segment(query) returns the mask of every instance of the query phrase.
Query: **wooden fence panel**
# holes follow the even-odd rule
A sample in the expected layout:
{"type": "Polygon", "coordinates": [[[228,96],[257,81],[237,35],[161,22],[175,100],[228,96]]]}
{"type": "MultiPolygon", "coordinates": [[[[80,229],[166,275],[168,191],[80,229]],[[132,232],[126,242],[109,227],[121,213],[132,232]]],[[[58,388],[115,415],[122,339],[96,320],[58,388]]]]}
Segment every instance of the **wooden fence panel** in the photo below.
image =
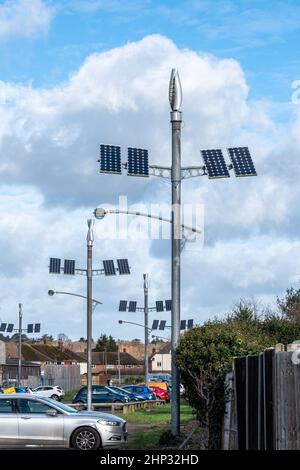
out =
{"type": "Polygon", "coordinates": [[[246,400],[246,357],[241,357],[234,360],[234,372],[235,394],[236,412],[237,416],[238,444],[238,450],[246,450],[246,406],[245,408],[246,400]]]}
{"type": "Polygon", "coordinates": [[[258,387],[259,383],[258,368],[258,356],[251,355],[246,357],[246,450],[257,450],[259,445],[258,440],[258,393],[259,389],[258,387]]]}

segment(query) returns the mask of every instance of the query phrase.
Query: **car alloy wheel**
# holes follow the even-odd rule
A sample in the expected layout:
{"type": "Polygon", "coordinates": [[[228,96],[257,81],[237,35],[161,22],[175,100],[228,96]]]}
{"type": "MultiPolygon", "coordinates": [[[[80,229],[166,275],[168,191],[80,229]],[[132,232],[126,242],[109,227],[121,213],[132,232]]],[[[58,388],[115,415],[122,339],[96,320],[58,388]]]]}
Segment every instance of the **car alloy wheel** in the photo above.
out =
{"type": "Polygon", "coordinates": [[[76,449],[81,450],[95,450],[99,448],[100,444],[100,439],[97,432],[94,430],[90,428],[85,427],[80,429],[76,432],[75,433],[73,439],[73,444],[76,449]]]}
{"type": "Polygon", "coordinates": [[[55,395],[55,394],[51,396],[51,399],[58,401],[59,399],[58,395],[55,395]]]}

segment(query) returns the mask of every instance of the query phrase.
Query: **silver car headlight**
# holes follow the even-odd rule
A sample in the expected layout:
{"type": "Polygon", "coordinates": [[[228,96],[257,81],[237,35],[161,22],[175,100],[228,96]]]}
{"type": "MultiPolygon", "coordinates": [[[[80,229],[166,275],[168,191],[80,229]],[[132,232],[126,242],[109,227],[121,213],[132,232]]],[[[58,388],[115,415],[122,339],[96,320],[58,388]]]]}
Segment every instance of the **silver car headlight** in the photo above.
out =
{"type": "Polygon", "coordinates": [[[121,422],[117,421],[110,420],[106,419],[99,419],[97,422],[100,424],[104,425],[113,426],[120,426],[121,424],[121,422]]]}

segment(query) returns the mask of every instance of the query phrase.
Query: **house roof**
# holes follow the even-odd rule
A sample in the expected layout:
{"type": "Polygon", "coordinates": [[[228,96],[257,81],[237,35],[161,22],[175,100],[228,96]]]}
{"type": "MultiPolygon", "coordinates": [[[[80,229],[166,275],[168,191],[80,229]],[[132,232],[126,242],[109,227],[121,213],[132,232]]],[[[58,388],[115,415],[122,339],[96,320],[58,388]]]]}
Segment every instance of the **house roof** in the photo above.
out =
{"type": "MultiPolygon", "coordinates": [[[[108,353],[100,352],[93,352],[92,354],[92,358],[93,364],[97,364],[102,365],[106,364],[113,365],[118,365],[118,352],[106,352],[108,353]]],[[[143,365],[143,361],[141,361],[137,359],[128,353],[119,352],[120,360],[120,365],[143,365]]]]}
{"type": "Polygon", "coordinates": [[[165,345],[160,349],[153,354],[152,355],[151,357],[153,357],[157,354],[170,354],[171,350],[171,342],[167,342],[169,343],[165,343],[165,345]]]}
{"type": "MultiPolygon", "coordinates": [[[[49,344],[22,343],[22,358],[24,361],[47,362],[73,361],[82,362],[86,362],[86,359],[80,355],[73,352],[67,349],[61,349],[49,344]]],[[[6,350],[6,354],[7,358],[17,358],[18,356],[17,345],[14,343],[6,343],[7,347],[6,350]]]]}
{"type": "MultiPolygon", "coordinates": [[[[18,358],[9,358],[7,359],[6,360],[6,364],[3,365],[6,366],[18,366],[18,358]]],[[[29,367],[35,367],[40,368],[40,364],[38,364],[34,362],[24,361],[22,361],[22,366],[29,367]]]]}

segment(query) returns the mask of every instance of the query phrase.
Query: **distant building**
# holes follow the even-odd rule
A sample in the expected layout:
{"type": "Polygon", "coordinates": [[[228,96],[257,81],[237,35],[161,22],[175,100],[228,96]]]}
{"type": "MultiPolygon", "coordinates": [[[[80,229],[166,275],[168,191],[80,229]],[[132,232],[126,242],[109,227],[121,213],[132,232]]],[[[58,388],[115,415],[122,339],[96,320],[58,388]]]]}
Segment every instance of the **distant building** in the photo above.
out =
{"type": "Polygon", "coordinates": [[[149,366],[149,372],[153,372],[170,373],[171,371],[171,343],[167,343],[157,352],[156,352],[150,357],[149,366]]]}
{"type": "MultiPolygon", "coordinates": [[[[139,340],[125,341],[120,340],[119,342],[118,340],[118,345],[119,351],[123,353],[127,353],[139,360],[143,360],[145,355],[145,348],[144,343],[139,340]]],[[[148,354],[151,355],[160,350],[166,343],[162,342],[157,342],[153,343],[148,344],[148,354]]]]}

